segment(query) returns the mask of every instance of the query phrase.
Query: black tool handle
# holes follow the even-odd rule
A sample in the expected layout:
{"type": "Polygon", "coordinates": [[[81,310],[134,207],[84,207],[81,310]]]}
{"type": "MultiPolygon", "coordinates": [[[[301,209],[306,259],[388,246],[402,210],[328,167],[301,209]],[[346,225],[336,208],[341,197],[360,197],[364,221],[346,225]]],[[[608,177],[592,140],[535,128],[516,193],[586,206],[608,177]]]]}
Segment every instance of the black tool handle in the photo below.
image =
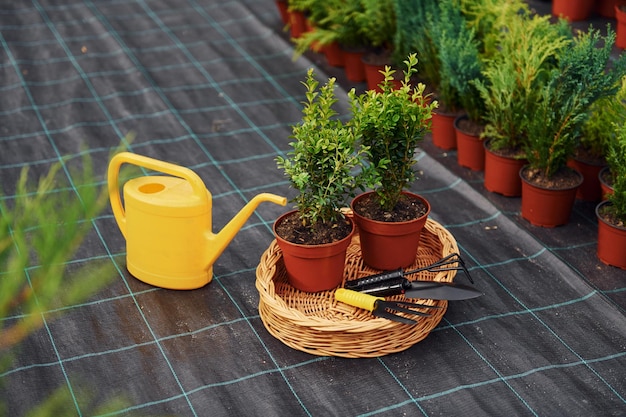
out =
{"type": "Polygon", "coordinates": [[[354,280],[345,282],[345,288],[351,289],[357,291],[362,291],[362,288],[371,286],[375,284],[384,283],[389,280],[392,280],[400,278],[404,279],[404,273],[402,269],[398,269],[393,271],[388,271],[377,274],[354,280]]]}
{"type": "Polygon", "coordinates": [[[358,290],[361,293],[367,294],[379,297],[383,297],[395,295],[403,294],[407,288],[407,286],[410,287],[409,281],[405,278],[392,278],[382,282],[360,286],[358,290]]]}

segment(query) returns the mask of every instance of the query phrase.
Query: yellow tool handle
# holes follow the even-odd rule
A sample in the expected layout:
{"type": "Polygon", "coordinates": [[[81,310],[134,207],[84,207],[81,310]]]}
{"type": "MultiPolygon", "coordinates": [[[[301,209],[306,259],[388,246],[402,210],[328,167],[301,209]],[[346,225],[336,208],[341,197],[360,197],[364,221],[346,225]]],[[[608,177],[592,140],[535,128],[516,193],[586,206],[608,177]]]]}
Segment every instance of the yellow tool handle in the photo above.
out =
{"type": "Polygon", "coordinates": [[[385,300],[381,297],[377,297],[367,294],[356,291],[343,288],[340,288],[335,291],[335,299],[344,303],[367,310],[371,312],[376,308],[376,302],[380,300],[385,300]]]}

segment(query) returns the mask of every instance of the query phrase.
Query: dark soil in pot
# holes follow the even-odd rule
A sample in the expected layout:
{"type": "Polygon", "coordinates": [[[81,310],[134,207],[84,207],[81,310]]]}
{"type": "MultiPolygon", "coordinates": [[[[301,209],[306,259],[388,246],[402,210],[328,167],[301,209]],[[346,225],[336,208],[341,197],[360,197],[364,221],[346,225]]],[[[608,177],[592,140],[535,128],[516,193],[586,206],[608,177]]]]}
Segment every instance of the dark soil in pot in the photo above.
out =
{"type": "Polygon", "coordinates": [[[524,178],[531,183],[542,188],[553,189],[566,189],[574,187],[580,183],[580,177],[578,173],[569,167],[562,168],[550,177],[546,177],[542,171],[537,169],[529,168],[523,171],[524,178]]]}
{"type": "Polygon", "coordinates": [[[583,147],[578,147],[575,151],[574,158],[579,161],[592,165],[602,166],[606,164],[606,160],[603,156],[599,156],[588,149],[583,147]]]}
{"type": "Polygon", "coordinates": [[[496,155],[500,156],[505,158],[518,159],[522,160],[526,158],[525,154],[523,150],[519,148],[511,148],[507,147],[507,148],[494,149],[488,141],[486,144],[488,150],[496,155]]]}
{"type": "Polygon", "coordinates": [[[626,228],[626,222],[619,216],[617,214],[614,208],[611,204],[605,204],[598,207],[597,214],[606,222],[616,227],[626,228]]]}
{"type": "Polygon", "coordinates": [[[473,136],[479,137],[484,130],[484,125],[481,124],[468,118],[458,118],[457,125],[458,129],[467,134],[473,136]]]}
{"type": "Polygon", "coordinates": [[[610,169],[603,169],[600,173],[600,178],[603,183],[610,187],[614,186],[612,185],[614,180],[612,175],[610,169]]]}
{"type": "Polygon", "coordinates": [[[299,216],[295,214],[287,217],[276,226],[276,233],[284,239],[293,243],[304,245],[317,245],[330,243],[341,240],[348,236],[352,230],[352,224],[350,220],[345,218],[337,222],[329,223],[319,222],[313,227],[304,226],[299,216]]]}
{"type": "Polygon", "coordinates": [[[398,202],[392,211],[386,211],[382,209],[378,201],[375,197],[375,193],[361,198],[354,208],[361,216],[369,218],[373,220],[384,222],[401,222],[413,220],[422,216],[427,213],[427,207],[419,200],[403,194],[398,202]]]}
{"type": "Polygon", "coordinates": [[[377,49],[373,50],[370,50],[364,53],[362,59],[364,63],[368,65],[379,66],[392,66],[391,51],[384,49],[377,49]]]}

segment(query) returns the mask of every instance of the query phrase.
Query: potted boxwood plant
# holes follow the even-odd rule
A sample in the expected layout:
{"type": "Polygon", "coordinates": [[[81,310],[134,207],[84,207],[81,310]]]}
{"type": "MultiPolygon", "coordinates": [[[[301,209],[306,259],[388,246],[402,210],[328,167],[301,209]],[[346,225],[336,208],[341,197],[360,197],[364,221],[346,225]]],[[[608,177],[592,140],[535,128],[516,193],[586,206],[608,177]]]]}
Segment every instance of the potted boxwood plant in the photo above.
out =
{"type": "Polygon", "coordinates": [[[522,181],[522,217],[534,225],[552,227],[568,223],[578,185],[582,182],[582,176],[572,168],[567,167],[567,161],[573,154],[581,128],[588,116],[590,106],[597,100],[616,93],[618,82],[626,72],[626,60],[620,58],[608,68],[615,36],[609,28],[607,37],[602,37],[598,30],[591,29],[587,32],[580,33],[559,58],[558,68],[554,69],[545,85],[540,89],[539,102],[532,113],[528,114],[526,124],[528,136],[524,152],[530,164],[519,171],[522,181]]]}
{"type": "Polygon", "coordinates": [[[600,203],[596,206],[596,213],[598,221],[598,231],[597,256],[604,263],[626,269],[626,125],[622,120],[621,125],[616,125],[617,139],[609,145],[607,156],[607,163],[614,175],[613,193],[608,196],[608,200],[600,203]]]}
{"type": "Polygon", "coordinates": [[[361,253],[364,263],[378,270],[389,270],[408,266],[415,260],[421,232],[430,210],[430,205],[426,199],[406,190],[416,178],[414,169],[416,148],[429,130],[431,114],[438,104],[424,95],[425,84],[411,85],[411,76],[416,71],[417,57],[412,53],[405,62],[407,68],[404,72],[404,78],[399,89],[394,84],[394,70],[387,66],[383,72],[384,80],[379,91],[369,90],[357,97],[353,110],[353,119],[365,147],[370,169],[364,175],[373,190],[359,195],[353,200],[351,205],[360,235],[361,253]]]}
{"type": "Polygon", "coordinates": [[[509,197],[517,197],[521,195],[521,181],[519,175],[520,168],[526,164],[524,145],[527,136],[524,125],[526,116],[536,104],[540,89],[550,71],[554,66],[558,56],[568,43],[569,28],[562,23],[555,25],[551,23],[548,16],[535,16],[524,13],[508,15],[506,30],[502,30],[497,42],[499,52],[486,62],[483,80],[478,80],[475,84],[483,100],[485,107],[485,128],[482,134],[485,150],[484,187],[489,191],[509,197]]]}
{"type": "Polygon", "coordinates": [[[292,148],[285,157],[277,156],[277,164],[284,172],[297,194],[291,201],[295,203],[296,209],[282,215],[274,222],[274,232],[282,254],[289,282],[294,287],[302,291],[313,292],[331,289],[340,284],[343,278],[346,251],[354,232],[354,224],[340,210],[348,204],[348,198],[353,196],[364,177],[355,173],[361,165],[362,155],[366,149],[359,147],[356,131],[350,124],[345,124],[338,118],[333,106],[338,100],[334,92],[335,79],[331,78],[318,90],[319,83],[314,76],[314,70],[309,69],[305,83],[306,93],[302,120],[292,127],[292,148]]]}

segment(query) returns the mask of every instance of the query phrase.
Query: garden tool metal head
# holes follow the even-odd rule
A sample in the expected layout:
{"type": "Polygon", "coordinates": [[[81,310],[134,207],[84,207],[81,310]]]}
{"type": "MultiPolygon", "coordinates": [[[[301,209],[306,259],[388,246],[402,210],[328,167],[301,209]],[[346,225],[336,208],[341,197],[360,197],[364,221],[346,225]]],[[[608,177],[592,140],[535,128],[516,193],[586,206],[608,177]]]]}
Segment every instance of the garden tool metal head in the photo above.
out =
{"type": "Polygon", "coordinates": [[[469,280],[474,283],[463,261],[457,253],[453,253],[429,265],[407,271],[401,269],[385,272],[345,282],[345,288],[376,296],[386,296],[403,294],[408,298],[414,298],[444,300],[461,300],[473,298],[483,295],[483,293],[471,286],[444,282],[421,280],[410,280],[405,277],[422,271],[437,272],[455,270],[460,270],[464,271],[469,280]]]}

